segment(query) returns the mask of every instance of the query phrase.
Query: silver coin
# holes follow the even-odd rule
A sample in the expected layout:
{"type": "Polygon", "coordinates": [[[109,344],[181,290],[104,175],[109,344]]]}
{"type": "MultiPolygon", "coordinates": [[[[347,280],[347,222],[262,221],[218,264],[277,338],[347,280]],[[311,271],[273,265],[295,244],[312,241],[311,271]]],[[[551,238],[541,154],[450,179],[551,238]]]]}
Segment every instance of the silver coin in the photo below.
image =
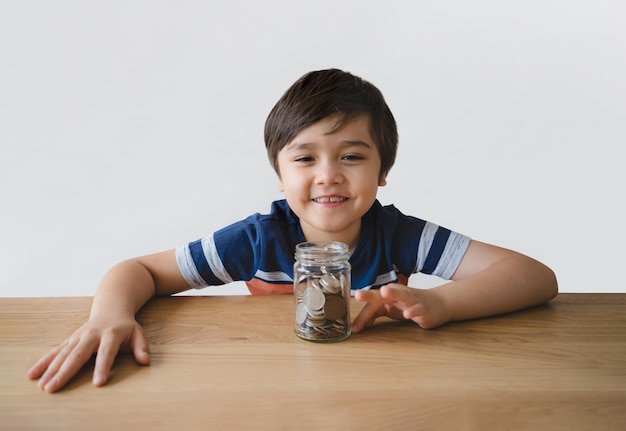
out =
{"type": "Polygon", "coordinates": [[[305,304],[301,302],[302,303],[299,303],[296,309],[296,321],[299,325],[303,324],[306,320],[308,315],[305,304]]]}
{"type": "Polygon", "coordinates": [[[310,279],[311,287],[321,290],[323,289],[323,287],[320,283],[320,279],[319,277],[315,277],[310,279]]]}
{"type": "Polygon", "coordinates": [[[308,315],[305,323],[309,326],[315,328],[322,326],[326,324],[327,320],[323,315],[321,316],[308,315]]]}
{"type": "Polygon", "coordinates": [[[327,273],[322,276],[319,283],[323,289],[325,291],[333,294],[337,294],[341,292],[342,283],[341,279],[341,275],[338,276],[334,274],[327,273]]]}
{"type": "Polygon", "coordinates": [[[304,291],[303,296],[303,301],[306,307],[309,312],[313,310],[318,310],[322,309],[324,305],[326,300],[325,296],[321,290],[314,288],[309,288],[304,291]]]}

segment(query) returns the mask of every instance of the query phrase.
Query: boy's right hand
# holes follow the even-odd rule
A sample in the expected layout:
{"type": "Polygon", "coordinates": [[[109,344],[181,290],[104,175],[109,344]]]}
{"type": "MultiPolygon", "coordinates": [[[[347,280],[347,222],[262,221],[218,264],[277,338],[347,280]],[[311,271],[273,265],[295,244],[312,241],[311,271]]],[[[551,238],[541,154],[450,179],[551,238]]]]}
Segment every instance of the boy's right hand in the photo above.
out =
{"type": "Polygon", "coordinates": [[[41,358],[28,372],[29,379],[39,379],[38,386],[47,392],[54,392],[63,387],[81,368],[92,356],[97,353],[92,383],[96,386],[101,386],[105,384],[109,377],[112,366],[119,351],[131,351],[139,364],[148,365],[150,361],[149,349],[147,340],[141,327],[134,318],[118,320],[109,318],[105,320],[92,318],[83,325],[71,336],[60,345],[41,358]]]}

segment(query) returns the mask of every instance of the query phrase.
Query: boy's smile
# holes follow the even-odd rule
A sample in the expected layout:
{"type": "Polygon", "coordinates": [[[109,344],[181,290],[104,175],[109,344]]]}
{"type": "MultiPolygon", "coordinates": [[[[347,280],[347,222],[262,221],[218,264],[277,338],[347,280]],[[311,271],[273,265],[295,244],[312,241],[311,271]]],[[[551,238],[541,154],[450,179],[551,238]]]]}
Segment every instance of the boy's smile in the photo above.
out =
{"type": "Polygon", "coordinates": [[[361,115],[349,121],[341,128],[337,130],[337,118],[333,117],[327,118],[304,129],[278,153],[278,163],[280,175],[280,190],[284,192],[290,207],[299,218],[306,239],[310,241],[317,240],[340,241],[346,243],[352,249],[357,243],[360,231],[361,218],[370,208],[375,200],[378,187],[385,185],[385,179],[379,182],[381,162],[377,146],[370,134],[369,116],[361,115]]]}

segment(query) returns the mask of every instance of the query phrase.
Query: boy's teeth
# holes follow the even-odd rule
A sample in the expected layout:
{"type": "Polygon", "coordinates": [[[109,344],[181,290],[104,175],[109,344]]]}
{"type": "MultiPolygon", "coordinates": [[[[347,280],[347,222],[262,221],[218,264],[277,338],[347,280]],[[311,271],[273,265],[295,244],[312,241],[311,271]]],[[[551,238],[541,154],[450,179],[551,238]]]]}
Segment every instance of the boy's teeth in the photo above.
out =
{"type": "Polygon", "coordinates": [[[324,197],[320,198],[316,198],[315,201],[320,203],[339,202],[344,200],[344,198],[340,197],[324,197]]]}

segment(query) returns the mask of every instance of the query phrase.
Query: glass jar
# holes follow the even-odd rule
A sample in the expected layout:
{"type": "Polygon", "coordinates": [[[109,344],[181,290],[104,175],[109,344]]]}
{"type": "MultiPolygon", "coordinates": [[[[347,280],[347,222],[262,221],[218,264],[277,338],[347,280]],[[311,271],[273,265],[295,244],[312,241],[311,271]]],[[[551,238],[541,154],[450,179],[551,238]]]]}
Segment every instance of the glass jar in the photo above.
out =
{"type": "Polygon", "coordinates": [[[298,337],[310,341],[325,342],[342,341],[351,335],[351,325],[349,308],[351,285],[351,267],[349,261],[349,249],[346,244],[339,242],[306,242],[297,245],[295,252],[294,278],[295,318],[295,332],[298,337]]]}

